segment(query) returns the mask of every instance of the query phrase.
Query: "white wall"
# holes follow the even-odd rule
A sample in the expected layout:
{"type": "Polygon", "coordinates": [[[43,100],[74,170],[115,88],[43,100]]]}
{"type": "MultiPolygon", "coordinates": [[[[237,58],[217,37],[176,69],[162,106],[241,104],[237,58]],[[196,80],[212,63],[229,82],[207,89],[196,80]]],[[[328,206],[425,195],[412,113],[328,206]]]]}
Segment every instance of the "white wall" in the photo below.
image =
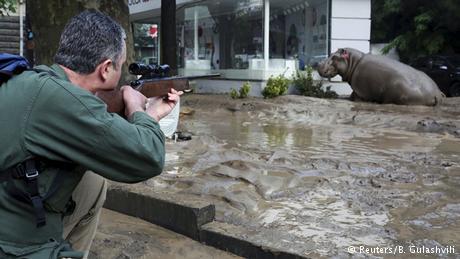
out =
{"type": "Polygon", "coordinates": [[[371,12],[371,0],[332,0],[332,8],[331,12],[333,17],[352,18],[370,18],[371,12]]]}
{"type": "Polygon", "coordinates": [[[369,41],[370,33],[370,19],[355,19],[331,18],[331,38],[336,39],[344,39],[365,40],[369,41]]]}
{"type": "Polygon", "coordinates": [[[369,41],[357,40],[347,40],[337,39],[335,40],[331,40],[331,51],[332,53],[336,51],[337,49],[342,48],[348,47],[352,48],[357,49],[365,53],[369,53],[370,51],[370,46],[369,41]]]}
{"type": "Polygon", "coordinates": [[[370,18],[371,12],[371,0],[332,0],[331,11],[331,52],[335,52],[338,48],[349,47],[355,48],[366,53],[370,52],[370,32],[371,22],[370,18]]]}

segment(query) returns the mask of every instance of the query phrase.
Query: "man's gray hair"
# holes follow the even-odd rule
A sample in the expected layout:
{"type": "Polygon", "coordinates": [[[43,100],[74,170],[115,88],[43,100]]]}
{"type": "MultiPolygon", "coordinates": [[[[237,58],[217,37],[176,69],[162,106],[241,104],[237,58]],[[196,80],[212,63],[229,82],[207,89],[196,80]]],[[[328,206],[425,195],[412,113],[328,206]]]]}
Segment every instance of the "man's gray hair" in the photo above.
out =
{"type": "Polygon", "coordinates": [[[123,50],[123,43],[126,37],[124,30],[118,23],[108,16],[96,10],[87,10],[73,17],[67,24],[61,36],[58,50],[54,58],[55,62],[80,74],[89,74],[95,71],[95,68],[106,59],[112,60],[115,68],[121,57],[123,50]]]}

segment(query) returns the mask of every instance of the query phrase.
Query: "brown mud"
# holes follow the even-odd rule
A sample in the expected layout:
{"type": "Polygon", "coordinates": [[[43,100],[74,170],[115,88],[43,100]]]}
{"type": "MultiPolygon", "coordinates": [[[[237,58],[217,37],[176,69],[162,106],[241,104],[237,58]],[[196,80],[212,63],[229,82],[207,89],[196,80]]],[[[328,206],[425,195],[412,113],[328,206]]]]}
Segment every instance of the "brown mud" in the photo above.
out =
{"type": "Polygon", "coordinates": [[[328,100],[296,96],[284,96],[269,100],[254,98],[233,100],[227,96],[187,95],[182,100],[180,130],[192,133],[192,140],[181,142],[167,141],[166,167],[163,174],[142,184],[141,188],[153,188],[173,194],[178,193],[199,197],[216,204],[216,220],[241,226],[248,230],[263,233],[261,242],[270,246],[308,256],[349,256],[348,246],[387,247],[395,245],[437,247],[455,246],[460,252],[460,98],[448,99],[443,105],[435,107],[384,105],[351,102],[346,100],[328,100]]]}

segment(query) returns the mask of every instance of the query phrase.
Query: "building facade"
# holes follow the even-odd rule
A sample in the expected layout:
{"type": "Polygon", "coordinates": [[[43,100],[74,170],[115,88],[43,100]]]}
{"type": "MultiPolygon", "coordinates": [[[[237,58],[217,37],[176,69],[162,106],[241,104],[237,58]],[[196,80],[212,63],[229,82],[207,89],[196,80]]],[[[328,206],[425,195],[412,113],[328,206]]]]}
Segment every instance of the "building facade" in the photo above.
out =
{"type": "Polygon", "coordinates": [[[25,51],[24,41],[25,29],[24,31],[25,24],[24,26],[25,6],[24,1],[16,0],[18,1],[12,1],[11,4],[16,11],[14,12],[7,10],[0,9],[0,52],[23,55],[25,51]]]}
{"type": "MultiPolygon", "coordinates": [[[[272,75],[283,74],[289,78],[297,69],[301,69],[323,59],[340,47],[353,47],[365,52],[370,52],[370,0],[199,0],[176,0],[176,31],[179,69],[182,74],[220,73],[224,79],[264,81],[272,75]]],[[[136,59],[145,63],[157,63],[159,59],[160,15],[160,0],[129,0],[130,16],[133,23],[136,59]]]]}

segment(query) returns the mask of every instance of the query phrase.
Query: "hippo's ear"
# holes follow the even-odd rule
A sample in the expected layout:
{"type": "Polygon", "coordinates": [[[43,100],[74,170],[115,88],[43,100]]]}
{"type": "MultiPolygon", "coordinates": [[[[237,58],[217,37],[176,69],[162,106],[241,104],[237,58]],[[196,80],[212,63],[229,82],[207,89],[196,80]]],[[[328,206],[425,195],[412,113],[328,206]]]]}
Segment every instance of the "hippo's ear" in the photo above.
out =
{"type": "Polygon", "coordinates": [[[342,48],[338,50],[339,53],[341,57],[347,59],[349,58],[349,54],[347,50],[342,48]]]}

